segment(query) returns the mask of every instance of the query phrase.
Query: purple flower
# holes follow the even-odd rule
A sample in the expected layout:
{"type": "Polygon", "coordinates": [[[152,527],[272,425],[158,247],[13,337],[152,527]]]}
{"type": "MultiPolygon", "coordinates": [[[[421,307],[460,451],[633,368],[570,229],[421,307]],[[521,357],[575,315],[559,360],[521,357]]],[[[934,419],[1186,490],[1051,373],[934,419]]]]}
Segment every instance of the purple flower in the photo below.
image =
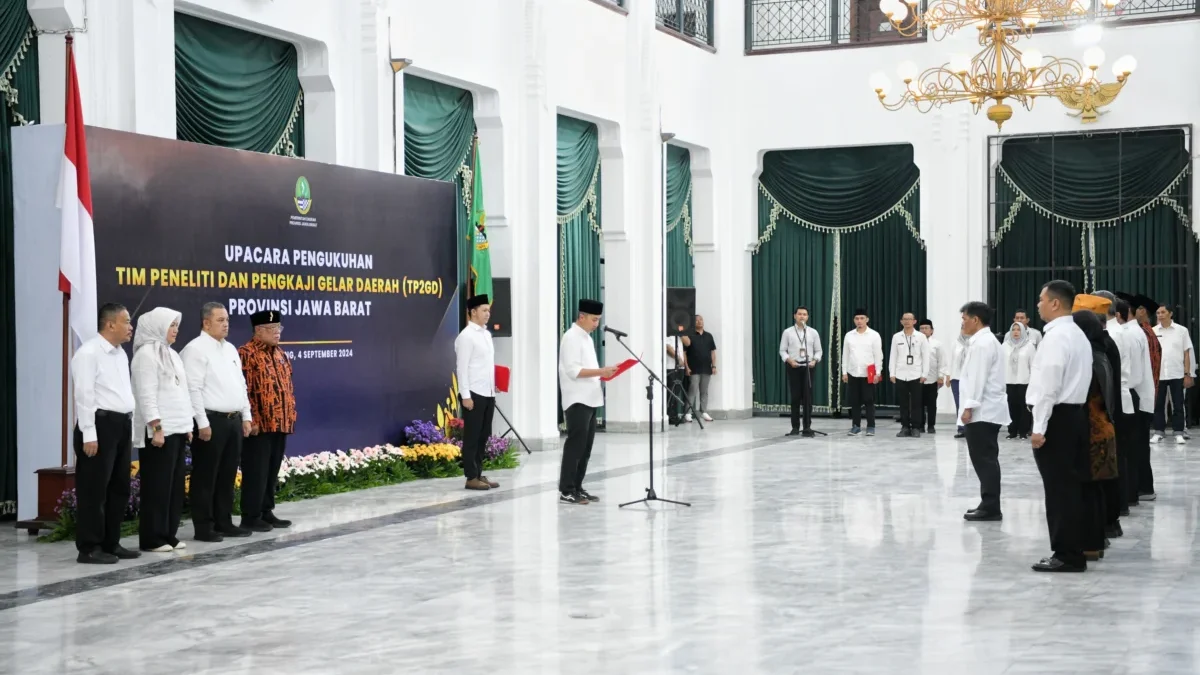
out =
{"type": "Polygon", "coordinates": [[[406,441],[409,445],[426,445],[437,444],[446,442],[446,438],[443,432],[432,422],[427,422],[415,420],[408,426],[406,426],[404,430],[406,441]]]}
{"type": "Polygon", "coordinates": [[[488,438],[485,448],[485,457],[488,459],[495,459],[505,453],[509,447],[509,441],[503,437],[492,436],[488,438]]]}

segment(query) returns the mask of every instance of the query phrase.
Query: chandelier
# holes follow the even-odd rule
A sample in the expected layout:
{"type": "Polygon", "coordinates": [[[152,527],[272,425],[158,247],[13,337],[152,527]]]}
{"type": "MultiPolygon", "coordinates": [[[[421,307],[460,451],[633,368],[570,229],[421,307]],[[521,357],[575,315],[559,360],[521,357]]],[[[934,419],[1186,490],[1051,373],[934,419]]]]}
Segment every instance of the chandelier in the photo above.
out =
{"type": "MultiPolygon", "coordinates": [[[[1014,100],[1029,110],[1037,97],[1053,97],[1077,112],[1085,123],[1098,119],[1097,108],[1113,101],[1137,66],[1133,56],[1120,57],[1111,67],[1117,82],[1101,83],[1096,74],[1106,57],[1098,46],[1085,50],[1083,63],[1070,58],[1044,57],[1037,49],[1018,50],[1014,45],[1022,35],[1029,35],[1041,21],[1065,20],[1086,14],[1090,0],[1001,0],[988,3],[984,0],[934,0],[923,15],[916,12],[917,0],[881,0],[880,7],[896,29],[904,36],[913,36],[926,29],[937,39],[966,26],[975,26],[981,51],[971,57],[955,53],[948,63],[919,72],[914,62],[902,62],[896,70],[905,87],[897,100],[887,101],[890,80],[882,72],[871,76],[871,85],[885,109],[897,110],[910,105],[923,112],[954,102],[970,102],[976,114],[988,101],[987,116],[999,128],[1012,117],[1013,109],[1006,101],[1014,100]]],[[[1111,9],[1119,0],[1103,0],[1104,6],[1111,9]]]]}

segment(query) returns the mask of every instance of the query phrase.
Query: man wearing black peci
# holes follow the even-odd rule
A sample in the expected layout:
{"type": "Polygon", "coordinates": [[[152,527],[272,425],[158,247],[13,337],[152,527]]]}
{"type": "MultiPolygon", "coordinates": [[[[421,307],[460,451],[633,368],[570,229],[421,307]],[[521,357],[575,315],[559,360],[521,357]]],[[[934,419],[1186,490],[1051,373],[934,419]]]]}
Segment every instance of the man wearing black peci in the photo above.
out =
{"type": "Polygon", "coordinates": [[[813,371],[823,356],[819,332],[808,326],[809,312],[805,306],[799,306],[794,313],[794,325],[784,330],[780,342],[779,355],[786,365],[791,398],[791,431],[786,435],[793,436],[815,437],[811,427],[813,371]],[[803,432],[800,426],[802,410],[803,412],[803,432]]]}
{"type": "Polygon", "coordinates": [[[1066,281],[1057,280],[1047,283],[1042,289],[1038,305],[1039,315],[1045,323],[1044,335],[1033,361],[1025,402],[1032,407],[1033,424],[1031,442],[1035,460],[1044,484],[1047,522],[1053,554],[1034,564],[1033,569],[1040,572],[1084,572],[1087,567],[1083,552],[1082,483],[1090,477],[1089,420],[1085,406],[1092,377],[1092,351],[1090,343],[1071,317],[1076,294],[1074,287],[1066,281]]]}
{"type": "Polygon", "coordinates": [[[73,440],[76,461],[75,474],[77,503],[77,537],[78,562],[88,564],[114,564],[119,559],[138,558],[140,553],[123,548],[119,543],[121,528],[129,497],[131,477],[132,417],[135,407],[127,355],[121,345],[131,340],[133,329],[128,311],[119,304],[105,304],[98,311],[98,334],[84,343],[76,352],[71,362],[76,418],[73,440]]]}
{"type": "Polygon", "coordinates": [[[492,336],[486,327],[490,318],[489,296],[477,295],[467,300],[468,322],[455,341],[456,375],[464,412],[464,430],[462,452],[462,462],[466,479],[465,488],[469,490],[486,490],[499,487],[498,483],[489,480],[482,472],[487,440],[491,430],[495,407],[495,363],[492,336]]]}

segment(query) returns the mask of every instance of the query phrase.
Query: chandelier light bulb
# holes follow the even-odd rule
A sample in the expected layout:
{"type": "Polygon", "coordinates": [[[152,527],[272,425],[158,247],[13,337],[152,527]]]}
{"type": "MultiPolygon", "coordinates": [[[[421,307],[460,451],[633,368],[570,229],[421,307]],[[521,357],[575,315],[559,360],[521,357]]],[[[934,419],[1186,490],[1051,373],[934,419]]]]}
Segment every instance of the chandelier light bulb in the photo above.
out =
{"type": "Polygon", "coordinates": [[[1030,48],[1025,51],[1021,54],[1021,64],[1028,70],[1035,70],[1041,67],[1044,61],[1044,56],[1039,50],[1030,48]]]}
{"type": "Polygon", "coordinates": [[[1040,13],[1035,9],[1022,14],[1021,21],[1023,25],[1029,28],[1033,28],[1037,26],[1041,18],[1040,13]]]}
{"type": "Polygon", "coordinates": [[[1103,29],[1100,24],[1090,23],[1081,26],[1074,31],[1074,43],[1079,46],[1091,46],[1099,43],[1102,37],[1103,29]]]}
{"type": "Polygon", "coordinates": [[[1112,71],[1115,76],[1120,77],[1130,74],[1136,69],[1136,59],[1130,55],[1126,55],[1121,57],[1113,64],[1112,71]]]}
{"type": "Polygon", "coordinates": [[[901,22],[908,16],[909,8],[902,0],[894,0],[890,4],[893,14],[890,18],[897,22],[901,22]]]}
{"type": "Polygon", "coordinates": [[[1105,55],[1102,49],[1097,46],[1093,46],[1084,51],[1083,59],[1085,65],[1092,69],[1097,68],[1103,64],[1105,59],[1105,55]]]}
{"type": "Polygon", "coordinates": [[[891,85],[890,79],[884,72],[876,72],[870,76],[869,80],[872,90],[885,95],[889,92],[891,85]]]}
{"type": "Polygon", "coordinates": [[[953,73],[960,74],[966,74],[970,69],[971,61],[969,55],[962,53],[953,53],[950,57],[949,68],[953,73]]]}
{"type": "Polygon", "coordinates": [[[879,4],[879,8],[881,12],[890,18],[895,15],[895,10],[892,5],[897,1],[895,0],[880,0],[879,4]]]}
{"type": "Polygon", "coordinates": [[[918,71],[918,67],[913,61],[904,61],[897,65],[897,73],[902,81],[912,81],[917,77],[918,71]]]}

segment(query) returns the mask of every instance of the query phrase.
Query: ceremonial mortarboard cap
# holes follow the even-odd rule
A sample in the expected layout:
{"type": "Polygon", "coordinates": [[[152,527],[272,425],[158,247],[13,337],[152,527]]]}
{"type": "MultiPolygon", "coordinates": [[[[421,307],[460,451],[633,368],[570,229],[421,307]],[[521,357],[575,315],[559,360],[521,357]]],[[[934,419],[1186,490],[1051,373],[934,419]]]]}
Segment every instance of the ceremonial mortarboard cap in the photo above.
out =
{"type": "Polygon", "coordinates": [[[281,321],[281,315],[278,311],[270,310],[264,310],[252,314],[250,318],[252,326],[255,327],[262,325],[278,323],[281,321]]]}
{"type": "Polygon", "coordinates": [[[578,312],[593,315],[602,315],[603,303],[595,300],[587,299],[580,299],[578,306],[578,312]]]}
{"type": "Polygon", "coordinates": [[[1074,305],[1072,311],[1089,311],[1096,314],[1102,314],[1107,315],[1108,311],[1112,304],[1112,301],[1095,295],[1085,294],[1078,294],[1075,298],[1074,305]]]}
{"type": "Polygon", "coordinates": [[[470,297],[467,302],[467,309],[469,310],[486,304],[490,304],[489,296],[485,294],[470,297]]]}

